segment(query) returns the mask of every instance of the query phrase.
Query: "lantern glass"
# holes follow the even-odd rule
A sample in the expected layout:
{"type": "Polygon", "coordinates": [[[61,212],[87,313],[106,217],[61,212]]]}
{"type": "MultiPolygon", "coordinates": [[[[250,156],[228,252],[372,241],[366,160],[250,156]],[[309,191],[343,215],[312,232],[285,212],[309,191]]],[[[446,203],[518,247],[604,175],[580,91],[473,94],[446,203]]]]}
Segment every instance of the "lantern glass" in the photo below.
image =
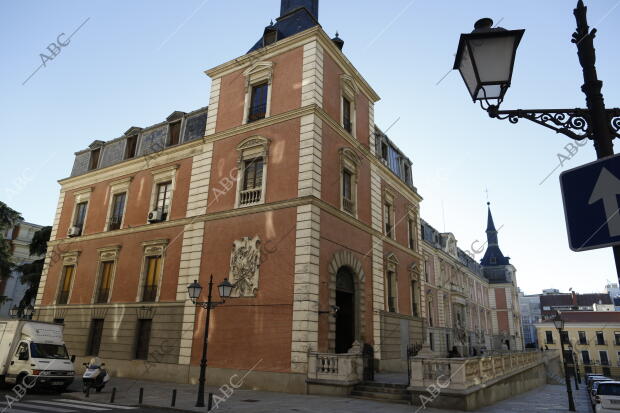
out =
{"type": "Polygon", "coordinates": [[[553,321],[556,328],[556,329],[561,330],[564,328],[564,321],[561,317],[560,314],[557,314],[554,319],[553,321]]]}
{"type": "Polygon", "coordinates": [[[191,300],[195,300],[199,298],[201,294],[202,288],[202,286],[195,280],[192,284],[188,285],[187,290],[188,288],[188,294],[191,300]]]}
{"type": "Polygon", "coordinates": [[[502,28],[492,28],[492,19],[482,19],[475,24],[476,29],[471,34],[462,34],[460,39],[455,62],[454,69],[458,69],[473,100],[501,100],[510,85],[511,81],[516,51],[525,30],[508,31],[502,28]]]}
{"type": "Polygon", "coordinates": [[[9,315],[12,317],[16,317],[19,311],[17,306],[12,306],[9,311],[9,315]]]}
{"type": "Polygon", "coordinates": [[[218,286],[219,293],[221,298],[229,298],[234,287],[228,280],[226,277],[223,282],[220,284],[218,286]]]}
{"type": "Polygon", "coordinates": [[[32,316],[34,312],[34,308],[30,305],[26,306],[28,307],[25,307],[23,312],[25,317],[30,317],[32,316]]]}

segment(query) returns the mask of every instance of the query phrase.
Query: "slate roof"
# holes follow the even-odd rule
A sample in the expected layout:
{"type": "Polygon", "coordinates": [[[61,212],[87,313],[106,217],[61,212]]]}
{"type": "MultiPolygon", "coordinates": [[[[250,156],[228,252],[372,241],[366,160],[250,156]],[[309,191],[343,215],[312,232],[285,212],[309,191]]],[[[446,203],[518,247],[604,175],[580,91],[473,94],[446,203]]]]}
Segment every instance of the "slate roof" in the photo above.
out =
{"type": "MultiPolygon", "coordinates": [[[[281,12],[281,16],[277,18],[276,23],[272,25],[277,31],[277,39],[278,41],[294,35],[315,26],[320,26],[318,19],[318,0],[282,0],[281,12]]],[[[263,47],[263,37],[261,37],[247,53],[250,53],[263,47]]]]}
{"type": "MultiPolygon", "coordinates": [[[[620,312],[610,311],[597,311],[599,312],[591,311],[569,311],[565,312],[561,312],[561,316],[564,321],[568,323],[594,323],[598,324],[616,322],[620,323],[620,312]]],[[[553,323],[553,319],[544,320],[543,323],[553,323]]]]}
{"type": "Polygon", "coordinates": [[[486,266],[490,266],[509,265],[510,258],[504,256],[498,244],[497,231],[495,227],[489,203],[488,210],[487,229],[486,229],[488,245],[487,249],[481,261],[481,265],[486,266]]]}

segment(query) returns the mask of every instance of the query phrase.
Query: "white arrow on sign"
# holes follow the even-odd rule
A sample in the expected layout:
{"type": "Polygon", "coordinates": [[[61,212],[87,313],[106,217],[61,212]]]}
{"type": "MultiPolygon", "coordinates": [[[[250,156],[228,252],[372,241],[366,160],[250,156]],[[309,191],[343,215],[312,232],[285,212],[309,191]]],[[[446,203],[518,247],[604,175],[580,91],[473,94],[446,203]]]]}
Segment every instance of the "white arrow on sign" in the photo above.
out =
{"type": "Polygon", "coordinates": [[[609,231],[611,237],[620,236],[620,218],[619,207],[617,199],[617,195],[620,194],[620,180],[605,168],[603,168],[595,185],[589,200],[590,205],[603,199],[603,203],[609,231]]]}

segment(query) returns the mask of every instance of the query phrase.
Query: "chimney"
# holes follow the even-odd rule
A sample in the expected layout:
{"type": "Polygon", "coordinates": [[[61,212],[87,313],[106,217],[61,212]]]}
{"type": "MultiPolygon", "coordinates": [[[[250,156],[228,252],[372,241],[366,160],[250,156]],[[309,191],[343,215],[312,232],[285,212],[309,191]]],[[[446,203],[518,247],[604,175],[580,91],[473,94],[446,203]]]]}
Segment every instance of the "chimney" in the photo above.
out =
{"type": "Polygon", "coordinates": [[[571,291],[571,295],[572,303],[573,306],[577,306],[577,300],[576,293],[573,291],[571,291]]]}
{"type": "Polygon", "coordinates": [[[281,17],[299,8],[305,7],[314,17],[317,21],[319,16],[318,13],[319,4],[319,0],[281,0],[281,11],[280,15],[281,17]]]}

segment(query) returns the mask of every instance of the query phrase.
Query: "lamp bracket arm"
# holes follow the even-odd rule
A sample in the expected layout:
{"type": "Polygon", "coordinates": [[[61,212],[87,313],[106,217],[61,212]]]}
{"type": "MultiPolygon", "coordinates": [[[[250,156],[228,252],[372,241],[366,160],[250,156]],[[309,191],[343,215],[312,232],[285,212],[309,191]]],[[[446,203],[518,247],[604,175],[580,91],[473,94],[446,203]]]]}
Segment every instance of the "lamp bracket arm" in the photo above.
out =
{"type": "MultiPolygon", "coordinates": [[[[574,140],[593,139],[593,132],[591,126],[591,118],[588,109],[579,108],[569,109],[533,109],[499,110],[498,105],[489,105],[486,110],[490,117],[503,120],[508,119],[511,123],[516,124],[522,118],[527,119],[533,122],[567,136],[574,140]]],[[[606,109],[609,128],[614,137],[620,138],[620,108],[606,109]]]]}

